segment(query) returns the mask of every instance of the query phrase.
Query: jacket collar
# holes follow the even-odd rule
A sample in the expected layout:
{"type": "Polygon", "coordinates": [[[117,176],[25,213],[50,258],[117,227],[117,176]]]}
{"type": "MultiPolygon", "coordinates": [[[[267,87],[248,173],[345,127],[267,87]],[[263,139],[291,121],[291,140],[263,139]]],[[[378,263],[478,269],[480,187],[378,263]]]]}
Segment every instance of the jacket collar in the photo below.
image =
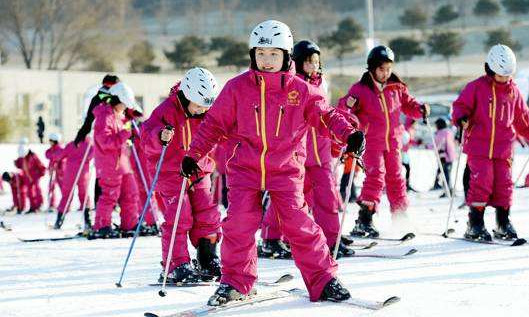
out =
{"type": "Polygon", "coordinates": [[[267,72],[262,72],[257,70],[249,69],[248,73],[252,80],[256,85],[260,85],[262,80],[264,80],[267,90],[272,91],[282,90],[289,85],[292,81],[295,75],[294,69],[293,71],[292,67],[289,71],[282,71],[273,73],[267,72]]]}

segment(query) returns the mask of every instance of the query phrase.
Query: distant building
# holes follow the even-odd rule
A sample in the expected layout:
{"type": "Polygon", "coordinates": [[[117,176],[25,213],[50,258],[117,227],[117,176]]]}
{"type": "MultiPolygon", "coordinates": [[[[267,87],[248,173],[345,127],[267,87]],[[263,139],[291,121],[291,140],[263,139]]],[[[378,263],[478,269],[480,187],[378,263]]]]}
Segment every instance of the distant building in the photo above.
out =
{"type": "MultiPolygon", "coordinates": [[[[1,68],[0,73],[0,114],[9,116],[14,129],[9,138],[10,142],[16,142],[23,136],[29,137],[30,142],[36,142],[35,123],[39,115],[43,117],[46,127],[46,134],[56,132],[63,134],[65,142],[73,139],[84,117],[84,94],[89,88],[101,83],[105,73],[95,72],[65,71],[51,71],[8,69],[1,68]]],[[[183,74],[138,74],[116,73],[121,79],[133,88],[138,102],[143,108],[146,116],[167,96],[171,87],[179,80],[183,74]]],[[[222,85],[234,74],[215,74],[218,82],[222,85]]]]}

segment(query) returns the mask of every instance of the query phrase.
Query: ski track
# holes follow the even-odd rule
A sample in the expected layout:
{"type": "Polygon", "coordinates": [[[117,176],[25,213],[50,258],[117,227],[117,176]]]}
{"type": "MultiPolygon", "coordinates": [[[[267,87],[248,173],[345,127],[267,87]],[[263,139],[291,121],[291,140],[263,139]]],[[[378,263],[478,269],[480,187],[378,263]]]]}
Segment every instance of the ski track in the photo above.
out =
{"type": "MultiPolygon", "coordinates": [[[[508,247],[475,244],[420,233],[442,233],[445,228],[448,199],[436,199],[440,192],[410,193],[409,219],[392,226],[385,197],[375,221],[384,236],[399,237],[412,230],[418,237],[399,246],[386,246],[382,243],[368,251],[390,253],[416,248],[419,252],[405,259],[348,258],[339,260],[339,277],[354,297],[370,300],[379,300],[395,295],[402,297],[399,303],[375,312],[332,303],[309,303],[306,299],[293,297],[240,308],[216,314],[220,316],[366,316],[458,316],[479,314],[483,316],[523,316],[529,307],[529,246],[508,247]]],[[[12,232],[0,231],[0,316],[142,316],[147,310],[162,315],[197,307],[203,304],[215,290],[214,286],[188,288],[167,288],[168,294],[164,299],[158,296],[158,288],[146,286],[156,281],[160,270],[160,240],[155,237],[143,237],[138,239],[123,281],[123,288],[119,289],[113,284],[118,280],[131,239],[103,240],[88,241],[83,239],[52,242],[21,243],[15,237],[61,236],[76,232],[75,225],[82,223],[82,213],[73,210],[66,218],[63,231],[55,232],[45,228],[45,218],[52,223],[56,215],[39,214],[26,216],[6,215],[0,218],[14,228],[12,232]]],[[[431,151],[411,151],[412,185],[425,192],[433,182],[435,164],[431,151]]],[[[259,278],[269,281],[289,272],[295,276],[294,281],[284,284],[283,288],[304,287],[300,274],[292,261],[259,259],[259,278]]],[[[529,200],[529,190],[516,188],[512,219],[521,237],[529,237],[529,211],[526,207],[529,200]]],[[[458,235],[462,235],[466,224],[466,210],[456,210],[463,198],[456,197],[453,214],[459,219],[459,223],[449,222],[458,235]]],[[[10,169],[16,154],[16,145],[0,145],[5,154],[0,161],[1,170],[10,169]]],[[[357,207],[350,205],[343,233],[348,233],[356,217],[357,207]]],[[[513,172],[515,178],[528,155],[524,152],[515,157],[513,172]]],[[[10,193],[0,196],[0,210],[11,206],[10,193]]],[[[488,209],[486,219],[488,230],[493,229],[494,217],[492,209],[488,209]]],[[[32,146],[42,158],[45,146],[32,146]]],[[[279,288],[259,287],[258,291],[264,292],[279,288]]],[[[47,186],[47,178],[43,178],[41,187],[47,186]]]]}

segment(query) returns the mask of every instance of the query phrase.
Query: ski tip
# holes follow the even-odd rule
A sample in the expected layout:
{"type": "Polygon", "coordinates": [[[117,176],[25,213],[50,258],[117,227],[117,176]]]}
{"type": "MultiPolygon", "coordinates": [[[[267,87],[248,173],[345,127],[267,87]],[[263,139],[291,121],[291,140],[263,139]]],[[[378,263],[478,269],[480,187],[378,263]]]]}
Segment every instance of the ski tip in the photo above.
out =
{"type": "Polygon", "coordinates": [[[404,256],[408,256],[414,254],[418,252],[418,250],[414,248],[410,249],[405,255],[404,253],[404,256]]]}
{"type": "Polygon", "coordinates": [[[519,246],[523,245],[527,243],[527,240],[522,238],[516,240],[510,245],[513,246],[519,246]]]}
{"type": "Polygon", "coordinates": [[[374,241],[368,244],[368,248],[371,248],[378,245],[378,243],[374,241]]]}
{"type": "Polygon", "coordinates": [[[153,313],[147,312],[145,314],[144,312],[144,317],[159,317],[158,315],[153,313]]]}
{"type": "Polygon", "coordinates": [[[415,234],[411,232],[406,234],[399,240],[404,241],[410,240],[414,238],[415,238],[415,234]]]}
{"type": "Polygon", "coordinates": [[[294,276],[292,274],[288,273],[286,274],[285,274],[279,278],[276,282],[277,283],[283,283],[288,282],[294,279],[294,276]]]}
{"type": "Polygon", "coordinates": [[[400,297],[396,296],[392,296],[394,297],[391,297],[387,299],[383,302],[383,307],[385,307],[396,303],[400,301],[401,300],[400,297]]]}

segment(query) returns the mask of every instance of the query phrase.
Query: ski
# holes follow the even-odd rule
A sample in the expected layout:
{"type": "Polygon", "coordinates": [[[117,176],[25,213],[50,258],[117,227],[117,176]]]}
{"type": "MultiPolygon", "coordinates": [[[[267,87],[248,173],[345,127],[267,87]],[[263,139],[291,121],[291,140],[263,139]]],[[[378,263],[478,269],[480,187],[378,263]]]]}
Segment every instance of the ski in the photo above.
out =
{"type": "MultiPolygon", "coordinates": [[[[271,282],[263,281],[257,281],[255,285],[269,287],[278,286],[293,280],[294,276],[288,273],[283,275],[276,280],[271,282]]],[[[212,281],[202,281],[204,282],[188,283],[166,283],[166,287],[187,287],[208,286],[218,286],[220,282],[212,281]]],[[[162,283],[152,283],[148,286],[162,286],[162,283]]]]}
{"type": "Polygon", "coordinates": [[[78,233],[74,235],[66,235],[62,237],[44,238],[34,238],[26,239],[17,237],[18,240],[22,242],[39,242],[54,241],[73,240],[71,239],[85,238],[82,233],[78,233]]]}
{"type": "Polygon", "coordinates": [[[356,258],[360,257],[371,258],[393,259],[402,259],[414,254],[418,252],[418,250],[414,248],[412,248],[401,254],[393,254],[373,253],[358,253],[358,252],[353,255],[348,257],[356,258]]]}
{"type": "MultiPolygon", "coordinates": [[[[198,308],[188,310],[168,315],[159,315],[149,312],[144,313],[144,317],[187,317],[204,316],[232,309],[256,304],[268,301],[286,298],[294,296],[297,297],[307,298],[309,297],[306,291],[295,288],[290,290],[282,290],[269,293],[256,295],[240,301],[234,301],[225,305],[217,306],[211,306],[205,305],[198,308]]],[[[374,301],[357,298],[351,298],[347,301],[337,302],[328,301],[329,304],[347,305],[370,310],[379,310],[397,302],[401,299],[395,295],[382,301],[374,301]]]]}
{"type": "Polygon", "coordinates": [[[511,241],[507,240],[491,240],[493,241],[479,240],[469,239],[462,237],[460,237],[450,236],[456,231],[452,229],[449,229],[446,233],[442,235],[443,237],[455,240],[465,241],[475,243],[485,244],[492,245],[507,246],[512,247],[519,246],[523,245],[527,243],[527,239],[519,238],[511,241]]]}
{"type": "Polygon", "coordinates": [[[363,239],[367,239],[383,241],[395,242],[399,242],[399,244],[406,242],[415,238],[415,234],[411,232],[404,234],[401,238],[395,238],[377,237],[350,236],[352,235],[345,236],[346,239],[352,240],[356,238],[363,239]]]}
{"type": "Polygon", "coordinates": [[[148,312],[144,313],[144,317],[186,317],[203,316],[220,312],[232,309],[269,301],[288,297],[295,296],[294,290],[281,290],[268,293],[255,295],[242,300],[230,302],[224,305],[218,306],[212,306],[204,305],[197,308],[187,310],[167,315],[158,315],[154,313],[148,312]]]}
{"type": "Polygon", "coordinates": [[[354,249],[356,249],[352,247],[359,247],[358,249],[360,250],[366,248],[364,249],[368,249],[378,245],[378,243],[374,241],[372,241],[368,243],[356,243],[351,236],[347,236],[343,235],[341,238],[341,241],[345,246],[350,247],[354,249]]]}
{"type": "MultiPolygon", "coordinates": [[[[400,301],[400,297],[396,296],[392,296],[382,301],[364,300],[366,299],[355,298],[351,297],[351,298],[345,301],[336,302],[330,301],[326,301],[327,303],[343,305],[352,306],[365,309],[374,310],[379,310],[396,303],[400,301]]],[[[300,296],[305,298],[309,298],[309,297],[306,291],[299,289],[293,289],[293,290],[288,291],[297,296],[300,296]]]]}
{"type": "Polygon", "coordinates": [[[4,229],[6,231],[12,231],[12,227],[11,226],[7,224],[2,221],[0,221],[0,228],[4,229]]]}

